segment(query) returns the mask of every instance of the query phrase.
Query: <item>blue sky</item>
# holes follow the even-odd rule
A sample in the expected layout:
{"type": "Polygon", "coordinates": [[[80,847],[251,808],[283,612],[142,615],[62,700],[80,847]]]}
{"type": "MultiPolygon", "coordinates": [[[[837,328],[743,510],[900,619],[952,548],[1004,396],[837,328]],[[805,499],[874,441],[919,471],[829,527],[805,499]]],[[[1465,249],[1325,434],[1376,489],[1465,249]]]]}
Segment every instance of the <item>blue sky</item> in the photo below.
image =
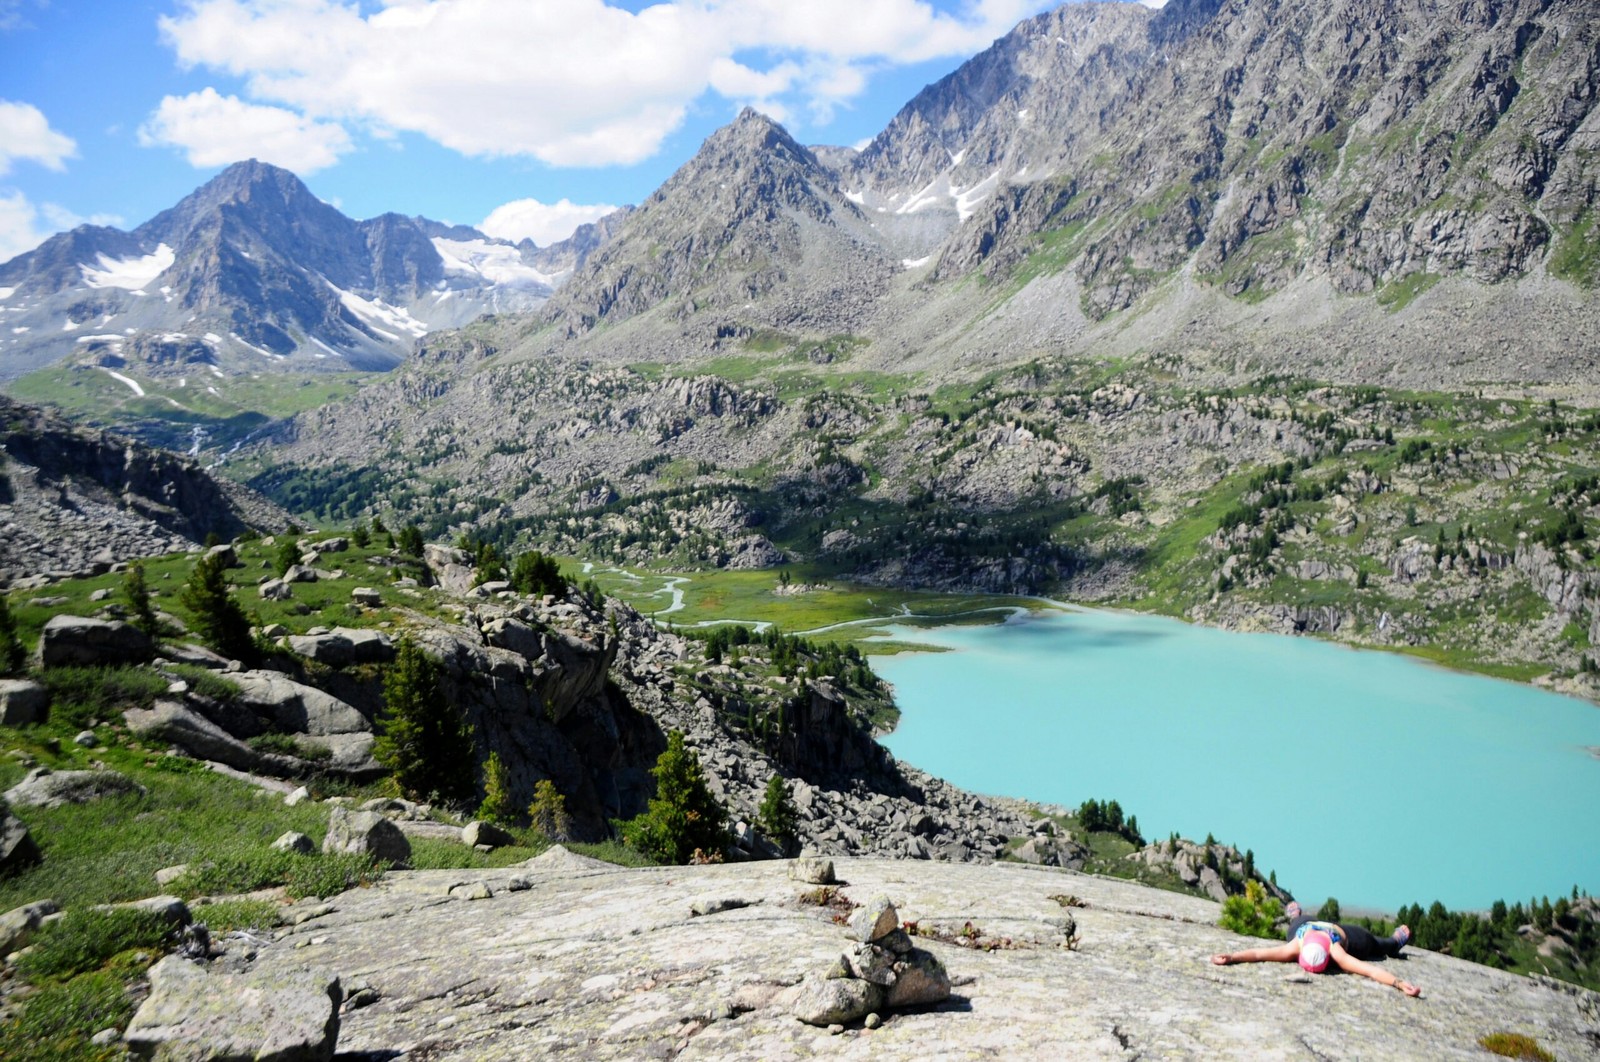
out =
{"type": "Polygon", "coordinates": [[[639,202],[746,103],[771,114],[805,143],[853,144],[874,136],[910,97],[1051,0],[596,0],[0,0],[0,261],[22,252],[53,232],[90,220],[131,229],[181,198],[233,160],[254,156],[294,169],[323,198],[357,219],[391,210],[488,227],[501,235],[547,243],[611,205],[639,202]]]}

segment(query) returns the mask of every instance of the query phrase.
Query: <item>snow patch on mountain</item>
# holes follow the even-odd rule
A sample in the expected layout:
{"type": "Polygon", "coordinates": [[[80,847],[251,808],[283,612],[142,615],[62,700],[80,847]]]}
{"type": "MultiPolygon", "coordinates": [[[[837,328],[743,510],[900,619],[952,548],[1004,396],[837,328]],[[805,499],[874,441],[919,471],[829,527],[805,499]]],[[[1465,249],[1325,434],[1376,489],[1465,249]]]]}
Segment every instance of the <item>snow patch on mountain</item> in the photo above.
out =
{"type": "Polygon", "coordinates": [[[329,286],[338,294],[342,305],[379,334],[390,339],[398,339],[396,332],[385,329],[392,329],[418,338],[429,330],[428,325],[416,319],[405,308],[392,306],[380,300],[368,300],[336,286],[329,282],[329,286]]]}
{"type": "Polygon", "coordinates": [[[104,288],[113,287],[137,292],[172,266],[175,261],[175,251],[167,243],[161,243],[153,253],[143,256],[123,258],[112,258],[103,252],[97,255],[99,269],[83,263],[79,267],[85,282],[90,288],[104,288]]]}
{"type": "Polygon", "coordinates": [[[431,241],[443,260],[446,272],[480,277],[493,285],[547,291],[559,285],[571,271],[548,275],[524,261],[518,248],[512,245],[481,240],[455,240],[436,236],[431,241]]]}

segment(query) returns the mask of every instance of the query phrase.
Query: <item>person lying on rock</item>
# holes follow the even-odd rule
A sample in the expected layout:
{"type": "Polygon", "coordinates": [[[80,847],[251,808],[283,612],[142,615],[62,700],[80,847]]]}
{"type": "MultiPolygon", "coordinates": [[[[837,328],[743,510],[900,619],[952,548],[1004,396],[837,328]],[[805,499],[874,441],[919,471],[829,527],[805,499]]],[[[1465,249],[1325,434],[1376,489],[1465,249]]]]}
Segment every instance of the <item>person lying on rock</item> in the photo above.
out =
{"type": "Polygon", "coordinates": [[[1315,920],[1304,914],[1298,903],[1292,900],[1285,911],[1290,920],[1287,943],[1275,947],[1247,949],[1239,952],[1213,955],[1210,960],[1217,965],[1260,962],[1297,962],[1308,972],[1319,973],[1325,970],[1330,960],[1343,971],[1371,978],[1381,984],[1397,988],[1410,997],[1420,996],[1420,988],[1381,969],[1366,960],[1396,957],[1410,938],[1409,927],[1402,925],[1391,936],[1379,938],[1361,926],[1315,920]]]}

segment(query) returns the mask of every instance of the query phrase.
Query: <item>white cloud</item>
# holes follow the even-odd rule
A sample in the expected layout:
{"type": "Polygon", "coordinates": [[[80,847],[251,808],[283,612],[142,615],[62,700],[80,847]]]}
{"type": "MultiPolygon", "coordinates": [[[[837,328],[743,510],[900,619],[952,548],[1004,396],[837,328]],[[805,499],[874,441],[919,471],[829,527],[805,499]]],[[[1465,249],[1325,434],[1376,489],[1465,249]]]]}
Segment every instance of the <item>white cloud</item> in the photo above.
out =
{"type": "Polygon", "coordinates": [[[4,189],[0,191],[0,263],[35,248],[53,234],[74,228],[86,222],[99,225],[121,225],[122,218],[110,215],[94,215],[86,218],[53,203],[34,204],[20,190],[4,189]]]}
{"type": "Polygon", "coordinates": [[[770,112],[808,111],[820,120],[866,88],[866,69],[977,51],[1050,0],[975,0],[953,16],[923,0],[669,0],[633,13],[596,0],[530,3],[525,0],[381,0],[374,11],[343,0],[191,0],[178,15],[161,19],[162,34],[185,66],[207,66],[244,79],[252,97],[288,106],[314,119],[359,122],[374,130],[415,131],[465,155],[526,155],[557,165],[627,164],[650,157],[708,89],[735,104],[755,102],[770,112]]]}
{"type": "Polygon", "coordinates": [[[564,198],[553,204],[546,204],[531,198],[510,201],[495,209],[477,228],[489,236],[515,241],[527,238],[542,247],[570,237],[579,225],[595,221],[619,208],[602,204],[589,205],[575,204],[564,198]]]}
{"type": "Polygon", "coordinates": [[[51,170],[60,171],[64,169],[64,160],[76,154],[76,144],[73,139],[52,129],[42,112],[30,104],[0,100],[0,174],[8,173],[13,162],[19,160],[33,161],[51,170]]]}
{"type": "Polygon", "coordinates": [[[351,149],[350,138],[341,125],[316,121],[283,108],[248,103],[210,88],[183,97],[167,96],[138,132],[142,146],[164,145],[183,148],[191,165],[204,168],[226,165],[249,157],[280,165],[304,176],[334,164],[340,155],[351,149]]]}

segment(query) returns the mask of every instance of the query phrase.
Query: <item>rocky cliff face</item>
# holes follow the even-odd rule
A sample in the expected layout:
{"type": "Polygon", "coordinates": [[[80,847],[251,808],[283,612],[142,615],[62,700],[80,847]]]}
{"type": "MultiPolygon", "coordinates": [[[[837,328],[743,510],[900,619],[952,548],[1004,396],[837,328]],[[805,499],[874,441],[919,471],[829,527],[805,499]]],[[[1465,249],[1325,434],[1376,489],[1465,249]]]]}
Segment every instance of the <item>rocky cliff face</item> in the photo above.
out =
{"type": "Polygon", "coordinates": [[[213,478],[193,461],[104,432],[78,428],[59,416],[0,397],[0,504],[4,505],[0,534],[0,580],[14,581],[48,572],[78,572],[134,558],[197,547],[212,533],[226,540],[248,529],[273,530],[286,526],[289,516],[248,488],[213,478]]]}

